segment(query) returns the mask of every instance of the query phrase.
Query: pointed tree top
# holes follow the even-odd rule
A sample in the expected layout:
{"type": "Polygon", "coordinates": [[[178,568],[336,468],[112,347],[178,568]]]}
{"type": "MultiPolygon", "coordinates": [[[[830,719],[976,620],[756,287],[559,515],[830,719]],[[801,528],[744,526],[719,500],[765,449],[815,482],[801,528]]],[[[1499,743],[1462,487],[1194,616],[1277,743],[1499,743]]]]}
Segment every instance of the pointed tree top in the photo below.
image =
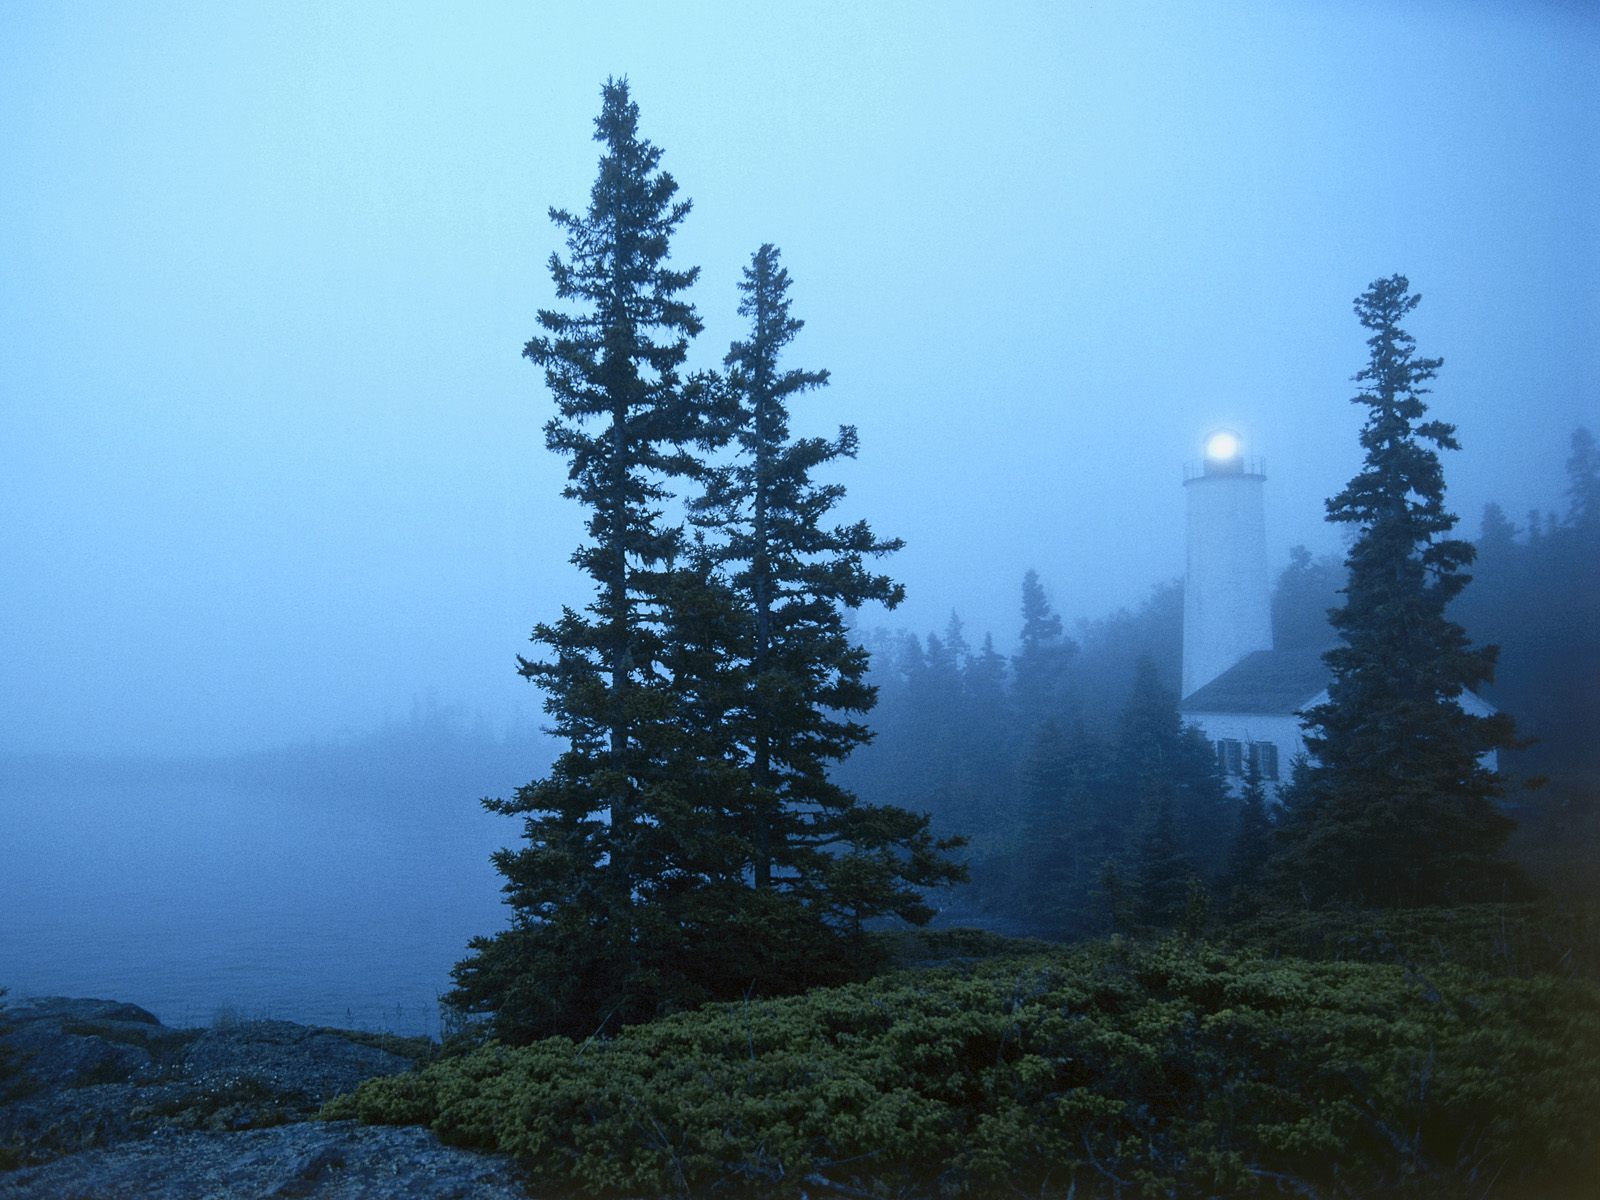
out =
{"type": "Polygon", "coordinates": [[[595,126],[594,141],[609,142],[629,139],[636,135],[639,116],[638,105],[632,100],[627,76],[619,78],[608,77],[602,88],[602,107],[594,122],[595,126]]]}

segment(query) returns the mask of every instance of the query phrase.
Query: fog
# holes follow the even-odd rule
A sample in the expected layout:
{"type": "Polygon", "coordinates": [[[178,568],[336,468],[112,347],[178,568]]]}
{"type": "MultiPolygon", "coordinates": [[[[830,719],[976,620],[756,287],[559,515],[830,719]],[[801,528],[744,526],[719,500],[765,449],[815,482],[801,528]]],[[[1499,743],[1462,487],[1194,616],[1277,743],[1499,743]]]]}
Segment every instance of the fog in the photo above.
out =
{"type": "Polygon", "coordinates": [[[863,613],[864,625],[941,629],[951,611],[1010,647],[1022,572],[1035,567],[1068,617],[1099,617],[1183,571],[1181,468],[1214,426],[1235,427],[1267,462],[1269,538],[1276,566],[1294,543],[1337,549],[1321,508],[1359,464],[1352,376],[1366,352],[1349,303],[1374,277],[1402,271],[1425,299],[1409,324],[1423,354],[1443,356],[1434,414],[1458,424],[1464,449],[1446,459],[1451,504],[1470,534],[1489,500],[1515,514],[1563,505],[1561,465],[1574,426],[1600,423],[1599,16],[1584,3],[831,6],[478,5],[426,11],[388,5],[13,5],[0,55],[0,629],[0,751],[217,754],[353,736],[403,718],[420,696],[517,730],[538,719],[538,696],[513,670],[531,625],[588,594],[567,558],[583,536],[579,509],[559,496],[566,466],[541,443],[552,400],[520,350],[554,293],[543,263],[560,244],[545,209],[583,206],[599,150],[589,139],[603,79],[626,74],[664,164],[694,203],[674,261],[702,266],[695,366],[716,366],[734,335],[737,272],[763,240],[782,247],[805,328],[793,358],[834,378],[796,411],[799,433],[859,426],[860,460],[841,469],[847,512],[908,543],[889,567],[910,593],[897,613],[863,613]]]}

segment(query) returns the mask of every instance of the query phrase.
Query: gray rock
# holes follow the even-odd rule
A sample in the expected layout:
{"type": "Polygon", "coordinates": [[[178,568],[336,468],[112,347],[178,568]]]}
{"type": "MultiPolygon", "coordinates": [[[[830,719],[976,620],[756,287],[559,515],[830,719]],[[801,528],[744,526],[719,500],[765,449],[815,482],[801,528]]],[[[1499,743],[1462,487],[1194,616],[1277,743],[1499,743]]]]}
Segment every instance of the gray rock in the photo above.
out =
{"type": "Polygon", "coordinates": [[[134,1005],[108,1001],[47,998],[18,1002],[0,1007],[5,1040],[34,1086],[45,1088],[76,1088],[123,1081],[180,1051],[193,1032],[167,1029],[149,1012],[134,1005]]]}
{"type": "Polygon", "coordinates": [[[225,1131],[267,1127],[308,1118],[328,1099],[370,1077],[409,1070],[414,1060],[333,1032],[276,1021],[249,1022],[210,1030],[170,1030],[142,1008],[108,1001],[51,998],[10,1004],[0,1008],[0,1039],[22,1072],[0,1105],[0,1157],[29,1164],[170,1129],[225,1131]]]}
{"type": "Polygon", "coordinates": [[[369,1127],[340,1123],[300,1123],[234,1133],[161,1131],[144,1140],[74,1154],[40,1166],[0,1174],[0,1200],[203,1200],[528,1200],[517,1171],[509,1159],[442,1146],[428,1131],[414,1127],[369,1127]]]}
{"type": "Polygon", "coordinates": [[[333,1096],[352,1089],[367,1077],[407,1070],[413,1061],[370,1045],[358,1044],[339,1034],[280,1021],[256,1021],[205,1032],[187,1047],[181,1062],[181,1076],[197,1084],[225,1088],[245,1079],[273,1095],[293,1095],[317,1106],[333,1096]]]}

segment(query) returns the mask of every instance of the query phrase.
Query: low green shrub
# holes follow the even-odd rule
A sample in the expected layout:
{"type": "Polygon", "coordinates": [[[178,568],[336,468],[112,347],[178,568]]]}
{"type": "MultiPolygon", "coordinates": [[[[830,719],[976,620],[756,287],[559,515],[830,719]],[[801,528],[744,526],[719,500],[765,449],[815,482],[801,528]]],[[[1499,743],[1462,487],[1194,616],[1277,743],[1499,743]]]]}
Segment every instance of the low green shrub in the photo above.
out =
{"type": "Polygon", "coordinates": [[[1547,974],[1600,980],[1600,905],[1572,905],[1543,901],[1381,910],[1355,908],[1281,909],[1267,912],[1224,931],[1229,944],[1271,955],[1421,965],[1451,964],[1492,974],[1525,977],[1547,974]]]}
{"type": "Polygon", "coordinates": [[[410,1074],[371,1081],[325,1108],[326,1117],[430,1125],[446,1142],[513,1152],[530,1170],[535,1190],[603,1196],[711,1195],[1032,1196],[1566,1196],[1600,1183],[1594,1132],[1600,1128],[1600,993],[1582,980],[1495,978],[1444,965],[1422,974],[1399,964],[1271,959],[1175,942],[1136,947],[1115,940],[1017,958],[906,972],[784,999],[713,1005],[584,1043],[554,1037],[515,1050],[494,1044],[410,1074]]]}

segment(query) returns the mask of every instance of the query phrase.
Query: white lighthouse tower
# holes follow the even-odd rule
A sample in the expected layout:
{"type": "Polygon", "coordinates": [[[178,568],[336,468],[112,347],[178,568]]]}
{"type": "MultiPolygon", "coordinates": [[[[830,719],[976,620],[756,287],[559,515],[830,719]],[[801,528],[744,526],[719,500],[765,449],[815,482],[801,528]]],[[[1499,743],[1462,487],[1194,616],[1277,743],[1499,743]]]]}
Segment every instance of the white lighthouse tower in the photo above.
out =
{"type": "Polygon", "coordinates": [[[1206,439],[1201,467],[1186,472],[1187,524],[1187,561],[1184,594],[1182,696],[1188,697],[1252,653],[1273,648],[1264,515],[1264,476],[1260,459],[1246,459],[1241,437],[1232,431],[1217,431],[1206,439]]]}

